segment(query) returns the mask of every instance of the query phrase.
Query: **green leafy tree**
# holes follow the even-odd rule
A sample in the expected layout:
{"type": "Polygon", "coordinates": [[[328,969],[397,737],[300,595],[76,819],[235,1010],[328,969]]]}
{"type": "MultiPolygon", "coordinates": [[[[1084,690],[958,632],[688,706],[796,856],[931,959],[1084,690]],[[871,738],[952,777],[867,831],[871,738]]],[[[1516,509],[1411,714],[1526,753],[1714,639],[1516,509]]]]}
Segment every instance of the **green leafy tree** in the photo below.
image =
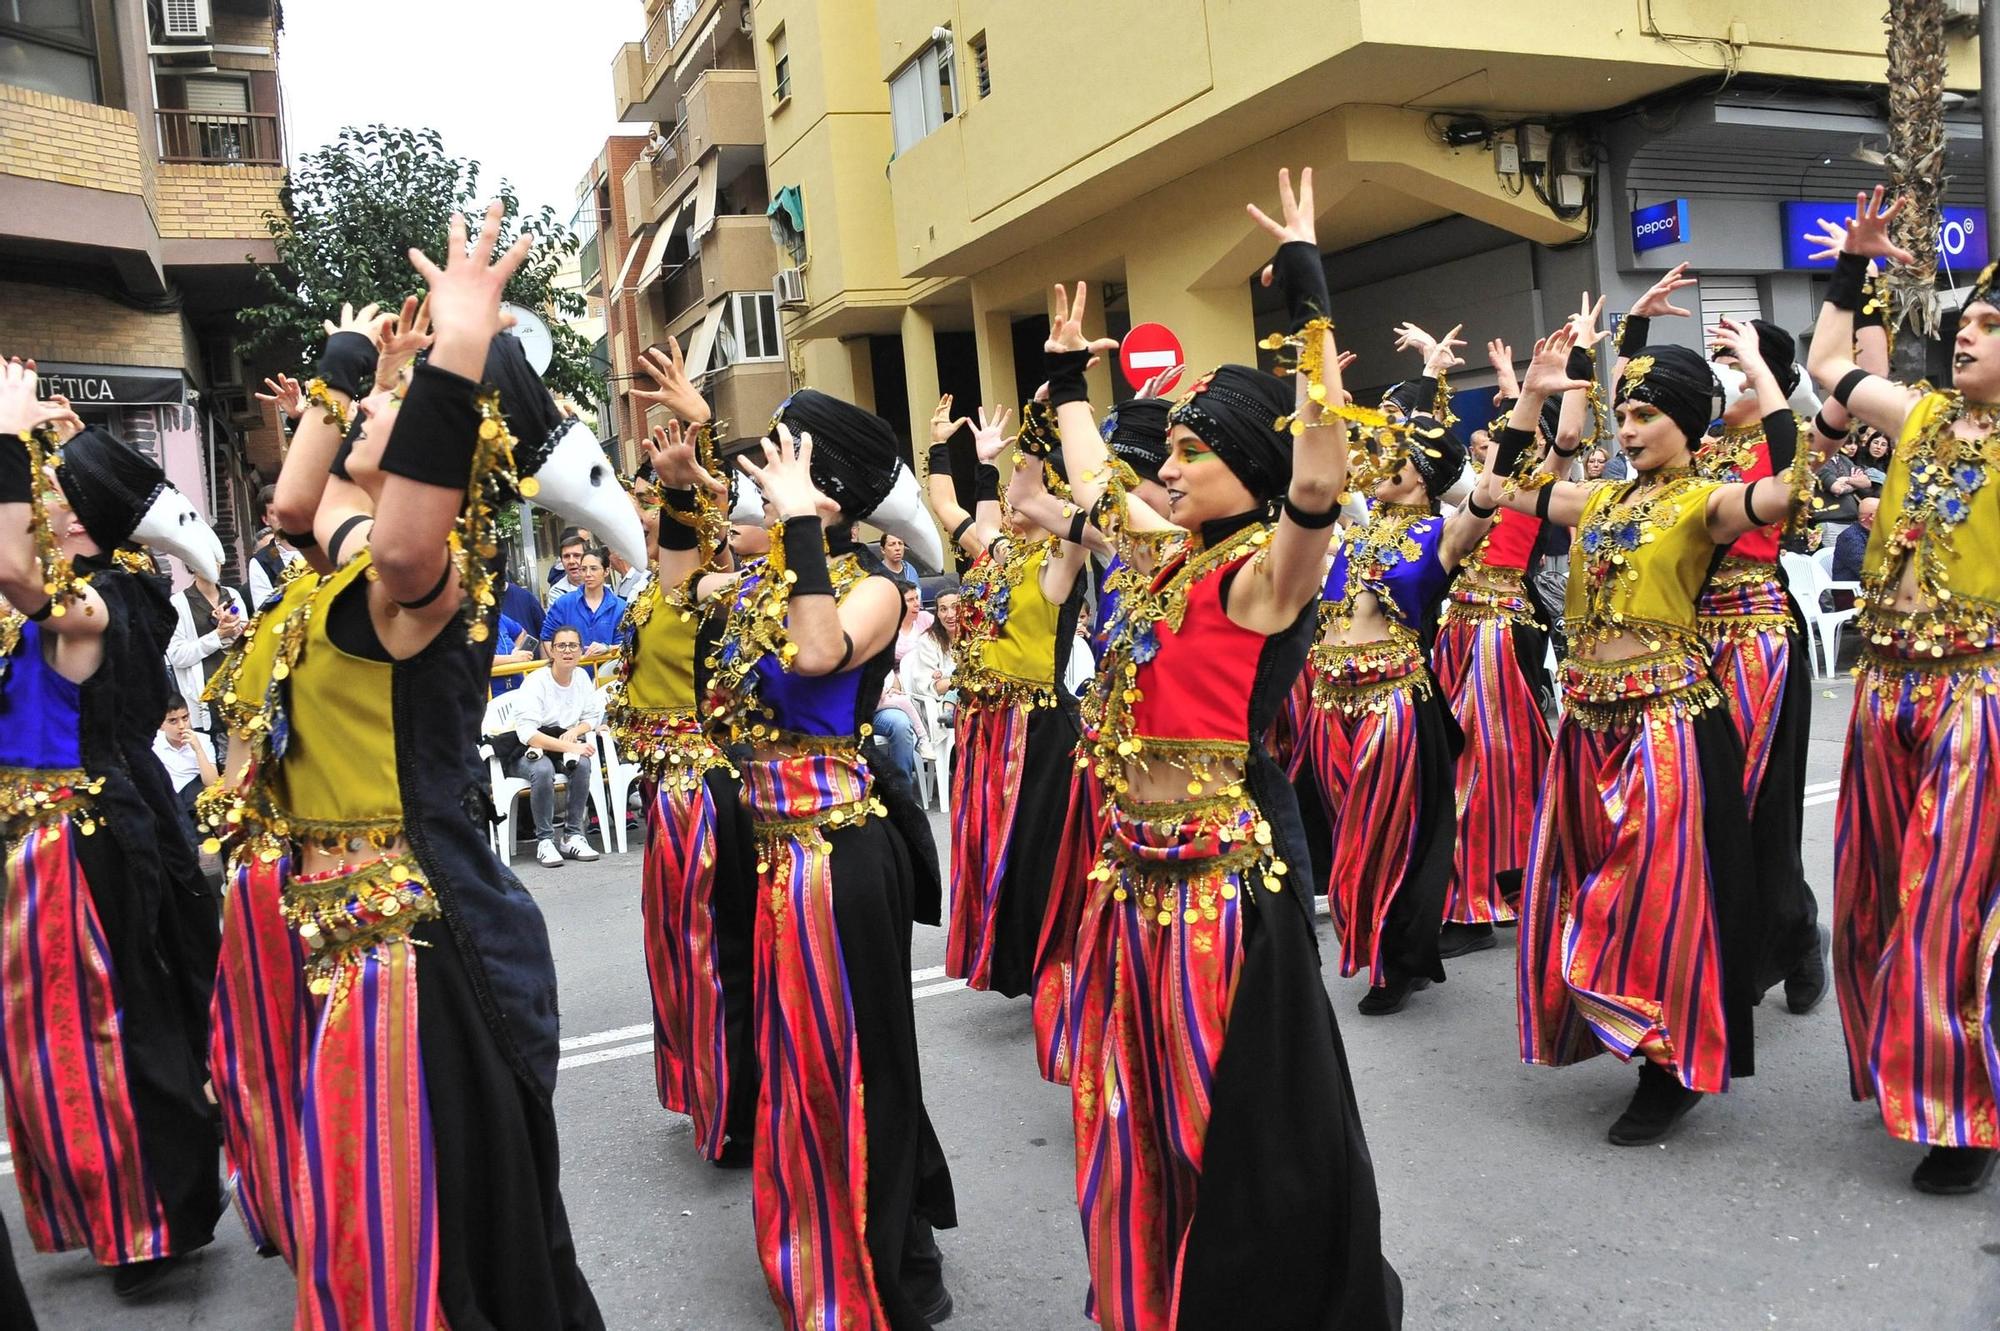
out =
{"type": "MultiPolygon", "coordinates": [[[[389,308],[423,288],[406,255],[412,246],[442,260],[452,211],[476,218],[493,195],[480,190],[481,165],[446,154],[438,132],[373,125],[343,128],[335,142],[303,156],[283,190],[284,214],[266,214],[279,263],[257,269],[268,302],[241,313],[253,352],[273,362],[296,361],[324,337],[322,322],[348,301],[358,308],[371,301],[389,308]]],[[[586,312],[582,296],[554,286],[555,273],[580,244],[547,207],[525,217],[512,187],[503,180],[496,193],[505,205],[502,247],[523,231],[535,237],[533,253],[506,286],[506,300],[541,313],[573,318],[586,312]]],[[[603,395],[600,369],[592,364],[590,344],[557,318],[550,318],[555,354],[544,376],[551,388],[584,403],[603,395]]]]}

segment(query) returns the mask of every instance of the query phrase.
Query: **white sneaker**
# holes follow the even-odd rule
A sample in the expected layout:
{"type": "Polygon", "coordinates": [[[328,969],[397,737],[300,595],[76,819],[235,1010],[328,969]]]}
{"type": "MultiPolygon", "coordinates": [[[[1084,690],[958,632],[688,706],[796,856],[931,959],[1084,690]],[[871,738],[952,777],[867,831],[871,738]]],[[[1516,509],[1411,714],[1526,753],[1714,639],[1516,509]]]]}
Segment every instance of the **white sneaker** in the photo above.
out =
{"type": "Polygon", "coordinates": [[[582,861],[596,861],[600,854],[592,848],[584,836],[580,834],[573,834],[561,845],[561,853],[564,858],[582,861]]]}
{"type": "Polygon", "coordinates": [[[563,867],[565,860],[554,841],[549,839],[543,839],[537,842],[536,853],[537,862],[544,867],[563,867]]]}

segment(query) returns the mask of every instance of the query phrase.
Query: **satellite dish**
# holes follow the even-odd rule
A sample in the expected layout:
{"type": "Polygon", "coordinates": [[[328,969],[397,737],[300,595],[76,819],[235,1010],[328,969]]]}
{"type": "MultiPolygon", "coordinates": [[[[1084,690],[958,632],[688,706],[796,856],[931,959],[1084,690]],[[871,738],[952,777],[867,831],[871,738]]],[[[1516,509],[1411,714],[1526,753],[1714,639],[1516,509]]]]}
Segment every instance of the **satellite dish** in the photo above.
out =
{"type": "Polygon", "coordinates": [[[516,322],[504,332],[523,341],[526,358],[538,375],[545,373],[552,361],[554,348],[552,332],[543,318],[528,308],[504,301],[499,308],[503,316],[511,315],[516,322]]]}

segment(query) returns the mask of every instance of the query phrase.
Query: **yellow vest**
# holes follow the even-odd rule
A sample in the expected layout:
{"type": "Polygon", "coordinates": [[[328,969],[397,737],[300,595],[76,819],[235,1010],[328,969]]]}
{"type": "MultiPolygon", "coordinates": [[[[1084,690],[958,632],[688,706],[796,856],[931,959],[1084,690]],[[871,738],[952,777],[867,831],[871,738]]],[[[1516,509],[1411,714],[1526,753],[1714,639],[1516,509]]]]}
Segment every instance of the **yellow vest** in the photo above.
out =
{"type": "Polygon", "coordinates": [[[1673,476],[1637,502],[1624,502],[1643,481],[1600,485],[1589,496],[1573,542],[1564,616],[1575,652],[1628,632],[1659,646],[1696,640],[1698,595],[1714,561],[1717,548],[1707,529],[1708,500],[1722,484],[1688,472],[1673,476]]]}
{"type": "Polygon", "coordinates": [[[1054,702],[1056,640],[1064,605],[1050,601],[1042,591],[1040,577],[1049,556],[1048,544],[1039,542],[1023,554],[1009,559],[1003,568],[994,572],[993,585],[1004,579],[1009,600],[1006,620],[995,635],[971,644],[976,660],[975,669],[955,683],[987,699],[1005,704],[1022,703],[1032,706],[1054,702]]]}
{"type": "Polygon", "coordinates": [[[700,616],[669,593],[655,576],[627,610],[635,635],[634,644],[624,657],[623,700],[628,706],[646,712],[691,711],[696,705],[694,667],[700,616]]]}

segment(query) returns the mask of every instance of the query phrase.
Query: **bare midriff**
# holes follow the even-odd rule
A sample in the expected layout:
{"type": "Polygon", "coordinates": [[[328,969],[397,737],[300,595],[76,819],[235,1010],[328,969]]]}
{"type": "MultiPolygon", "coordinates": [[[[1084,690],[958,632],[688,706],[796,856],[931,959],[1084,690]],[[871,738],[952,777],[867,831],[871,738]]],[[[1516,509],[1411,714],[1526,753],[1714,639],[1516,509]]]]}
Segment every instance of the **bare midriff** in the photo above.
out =
{"type": "Polygon", "coordinates": [[[1244,779],[1243,761],[1233,758],[1210,761],[1201,773],[1172,759],[1156,757],[1143,763],[1127,761],[1123,768],[1126,785],[1125,798],[1142,803],[1164,803],[1193,800],[1217,794],[1233,786],[1240,787],[1244,779]]]}
{"type": "Polygon", "coordinates": [[[1333,645],[1358,645],[1383,641],[1393,636],[1396,626],[1383,609],[1381,600],[1373,591],[1359,590],[1348,600],[1349,612],[1344,621],[1330,627],[1323,641],[1333,645]]]}
{"type": "Polygon", "coordinates": [[[304,877],[315,877],[336,872],[351,872],[375,863],[410,857],[407,840],[399,836],[384,849],[365,842],[361,850],[327,849],[319,843],[308,841],[295,842],[294,873],[304,877]]]}

